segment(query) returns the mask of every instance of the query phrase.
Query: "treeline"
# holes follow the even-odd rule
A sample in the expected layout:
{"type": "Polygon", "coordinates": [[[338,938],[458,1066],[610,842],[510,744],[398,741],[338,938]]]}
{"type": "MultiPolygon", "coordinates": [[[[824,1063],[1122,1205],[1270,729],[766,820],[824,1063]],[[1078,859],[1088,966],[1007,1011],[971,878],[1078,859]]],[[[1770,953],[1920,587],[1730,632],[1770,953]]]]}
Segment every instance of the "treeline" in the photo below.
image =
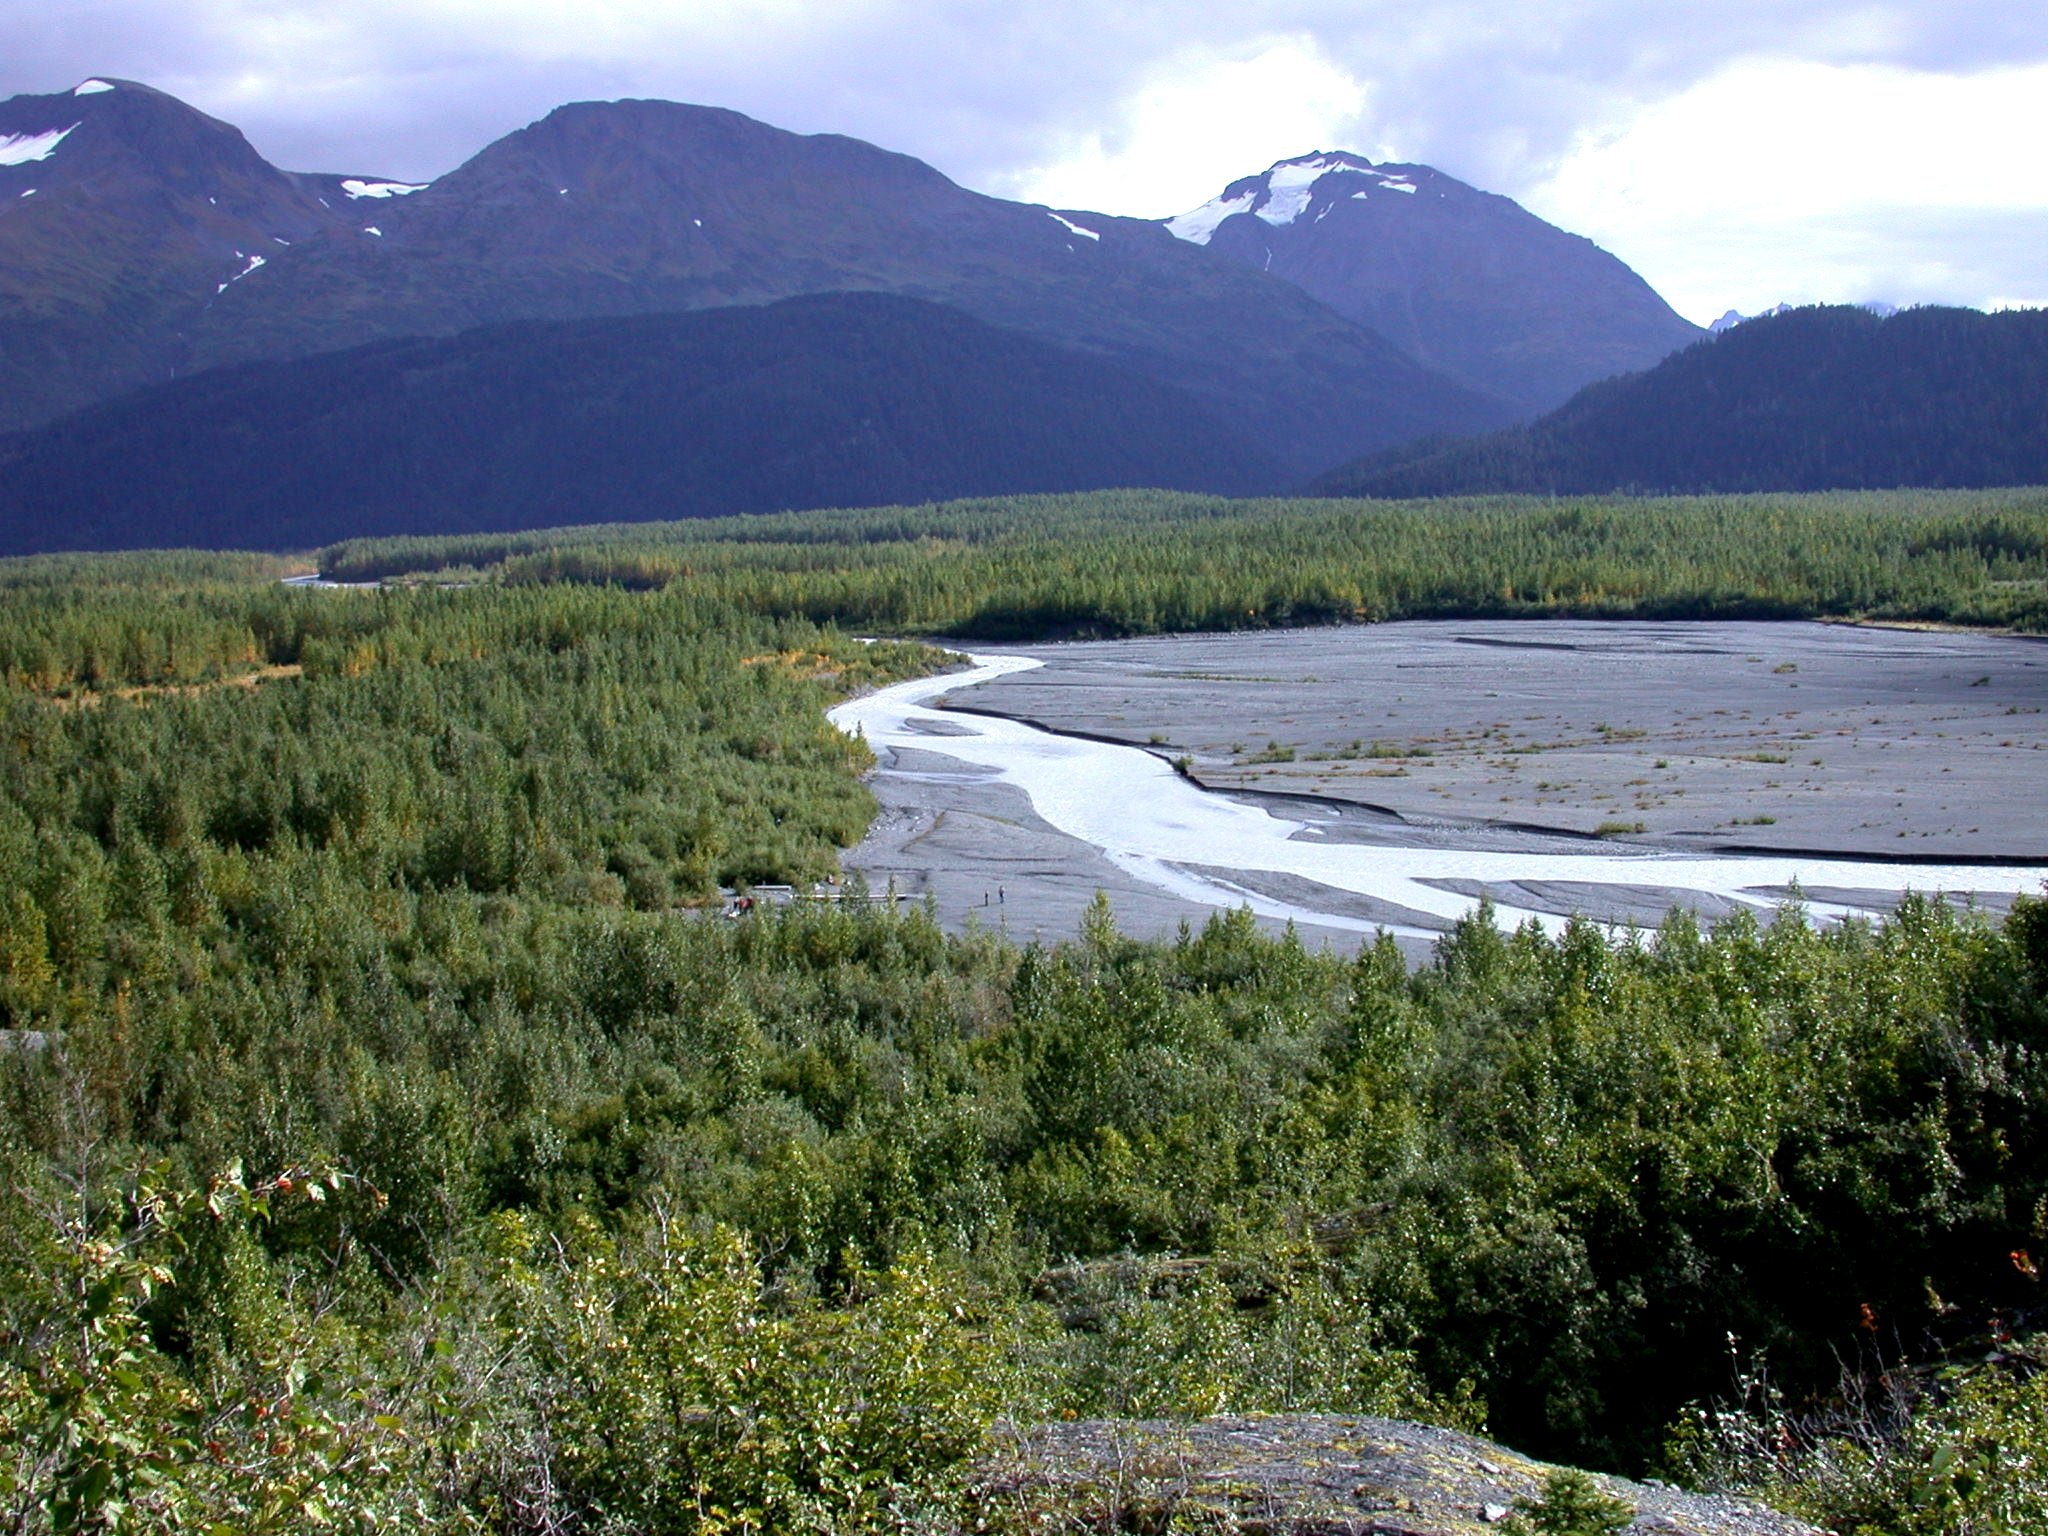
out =
{"type": "Polygon", "coordinates": [[[0,561],[0,681],[46,695],[121,686],[178,686],[217,681],[268,666],[297,665],[309,640],[370,632],[382,623],[373,611],[278,585],[289,566],[268,557],[212,555],[178,552],[108,557],[58,556],[25,561],[0,561]]]}
{"type": "Polygon", "coordinates": [[[1560,408],[1523,427],[1480,436],[1418,441],[1333,470],[1312,487],[1323,495],[1400,497],[1489,494],[1692,493],[2048,484],[2048,315],[2034,309],[1996,312],[1921,307],[1883,318],[1857,306],[1807,307],[1757,318],[1675,354],[1653,368],[1589,386],[1560,408]]]}
{"type": "MultiPolygon", "coordinates": [[[[1818,930],[1799,913],[1618,939],[1582,923],[1555,939],[1470,918],[1413,974],[1390,940],[1341,958],[1226,916],[1163,944],[1124,937],[1105,906],[1066,944],[942,932],[930,914],[821,903],[729,922],[696,903],[717,884],[821,875],[868,820],[863,748],[823,724],[832,696],[934,665],[933,653],[743,610],[697,577],[645,592],[559,581],[369,592],[238,589],[142,562],[119,581],[66,587],[94,655],[136,653],[198,594],[217,607],[219,680],[9,675],[0,743],[0,1507],[13,1530],[848,1531],[942,1524],[996,1415],[1187,1414],[1258,1408],[1389,1412],[1480,1424],[1534,1453],[1760,1485],[1833,1521],[1847,1509],[1878,1531],[2024,1529],[2048,1516],[2038,1463],[1969,1449],[2048,1437],[2048,1379],[1980,1366],[1963,1392],[1928,1382],[1897,1424],[1836,1426],[1800,1414],[1830,1399],[1845,1358],[1910,1384],[1901,1356],[2010,1357],[2038,1312],[2048,1020],[2048,902],[2024,901],[2006,922],[1913,900],[1891,921],[1818,930]],[[1738,1404],[1727,1339],[1780,1397],[1738,1404]],[[244,646],[284,673],[235,687],[244,646]]],[[[25,578],[0,611],[0,630],[46,624],[44,588],[25,578]]]]}
{"type": "Polygon", "coordinates": [[[512,584],[684,585],[760,613],[792,613],[858,630],[1016,638],[1078,633],[1109,635],[1445,617],[1784,618],[1853,617],[2048,627],[2048,494],[2035,491],[1654,499],[1481,498],[1437,503],[1250,502],[1138,492],[960,502],[937,506],[664,524],[561,529],[527,535],[344,543],[321,552],[322,571],[340,580],[416,578],[454,567],[512,584]]]}

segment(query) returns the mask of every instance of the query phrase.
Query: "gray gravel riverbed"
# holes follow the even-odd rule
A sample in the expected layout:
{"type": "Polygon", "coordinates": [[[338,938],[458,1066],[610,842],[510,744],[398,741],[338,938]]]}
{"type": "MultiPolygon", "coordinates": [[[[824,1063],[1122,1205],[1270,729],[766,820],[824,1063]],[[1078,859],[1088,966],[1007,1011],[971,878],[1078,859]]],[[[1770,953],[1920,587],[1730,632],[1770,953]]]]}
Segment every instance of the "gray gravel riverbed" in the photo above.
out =
{"type": "MultiPolygon", "coordinates": [[[[1334,841],[1539,849],[1586,847],[1586,836],[1689,852],[1770,850],[1937,863],[2048,863],[2048,645],[2030,638],[1811,624],[1532,622],[1421,623],[1002,648],[1046,663],[957,693],[949,704],[1122,743],[1180,761],[1200,784],[1258,799],[1334,841]]],[[[947,757],[945,720],[925,725],[931,752],[898,750],[872,783],[885,808],[868,839],[845,860],[872,883],[932,895],[945,922],[1000,924],[1025,937],[1070,935],[1095,890],[1106,891],[1126,931],[1158,934],[1214,910],[1140,881],[1040,819],[1021,790],[947,757]]],[[[1654,885],[1557,888],[1535,879],[1504,892],[1517,905],[1586,910],[1609,920],[1655,923],[1672,898],[1654,885]]],[[[1872,910],[1896,900],[1895,892],[1827,892],[1872,910]]],[[[1357,932],[1302,925],[1307,937],[1355,946],[1357,932]]],[[[1415,913],[1373,914],[1365,903],[1355,916],[1414,924],[1415,913]]]]}

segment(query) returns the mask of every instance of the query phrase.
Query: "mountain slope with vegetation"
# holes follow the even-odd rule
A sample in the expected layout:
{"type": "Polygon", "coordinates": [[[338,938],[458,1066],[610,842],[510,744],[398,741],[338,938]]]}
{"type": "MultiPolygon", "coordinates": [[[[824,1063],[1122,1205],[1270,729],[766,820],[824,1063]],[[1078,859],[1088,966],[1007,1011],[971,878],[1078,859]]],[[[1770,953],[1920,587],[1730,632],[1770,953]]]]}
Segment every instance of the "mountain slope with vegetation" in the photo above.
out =
{"type": "Polygon", "coordinates": [[[1527,426],[1473,439],[1418,443],[1350,464],[1314,482],[1319,495],[1398,497],[1501,493],[1720,492],[2048,484],[2048,312],[1922,308],[1882,317],[1860,307],[1803,308],[1759,317],[1687,349],[1646,372],[1588,387],[1565,406],[1527,426]]]}
{"type": "Polygon", "coordinates": [[[983,324],[941,306],[881,294],[831,295],[679,315],[482,327],[454,338],[395,342],[290,362],[217,370],[83,413],[37,432],[0,440],[0,552],[178,546],[305,549],[350,536],[506,531],[596,520],[638,520],[942,499],[977,494],[1142,485],[1243,492],[1271,484],[1281,473],[1271,457],[1208,415],[1191,397],[1103,361],[983,324]]]}
{"type": "Polygon", "coordinates": [[[193,331],[194,359],[206,362],[297,355],[379,337],[439,333],[511,319],[617,315],[759,303],[820,291],[872,290],[947,303],[984,321],[1099,356],[1194,394],[1208,409],[1255,437],[1293,474],[1312,473],[1368,444],[1378,447],[1430,430],[1473,430],[1509,419],[1507,409],[1422,368],[1381,337],[1341,318],[1289,284],[1210,259],[1148,222],[1077,213],[1071,217],[966,191],[923,162],[845,136],[794,134],[722,109],[655,101],[570,104],[487,147],[467,163],[380,214],[375,238],[352,232],[313,242],[222,296],[193,331]]]}
{"type": "Polygon", "coordinates": [[[361,198],[344,189],[394,186],[357,178],[293,175],[269,166],[237,130],[147,86],[125,80],[93,80],[65,93],[0,100],[0,194],[0,431],[17,428],[171,376],[186,358],[179,336],[230,285],[322,230],[354,226],[361,198]]]}

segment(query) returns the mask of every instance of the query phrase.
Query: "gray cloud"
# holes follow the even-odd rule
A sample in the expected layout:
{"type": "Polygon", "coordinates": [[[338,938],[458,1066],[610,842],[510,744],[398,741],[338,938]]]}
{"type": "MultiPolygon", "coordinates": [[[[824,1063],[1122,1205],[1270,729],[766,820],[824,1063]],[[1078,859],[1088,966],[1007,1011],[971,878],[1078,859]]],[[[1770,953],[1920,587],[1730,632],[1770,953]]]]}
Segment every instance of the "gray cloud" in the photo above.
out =
{"type": "Polygon", "coordinates": [[[0,0],[8,47],[0,65],[0,92],[59,90],[90,72],[118,73],[158,84],[244,126],[268,154],[304,169],[381,164],[398,174],[434,175],[564,100],[628,94],[711,101],[802,129],[845,131],[921,155],[968,183],[992,182],[1035,156],[1048,135],[1103,127],[1134,84],[1193,44],[1228,52],[1280,34],[1312,34],[1332,60],[1374,87],[1376,105],[1362,129],[1404,154],[1492,184],[1513,184],[1540,172],[1588,122],[1686,86],[1734,58],[1762,54],[1960,70],[2048,57],[2048,18],[2005,0],[1876,5],[1767,0],[1647,5],[1640,0],[1569,0],[1537,7],[1483,0],[1433,4],[1258,0],[1207,9],[1141,0],[1110,10],[1058,0],[1033,5],[967,0],[936,4],[592,6],[600,16],[639,11],[651,20],[577,35],[562,27],[560,5],[350,5],[269,0],[0,0]]]}

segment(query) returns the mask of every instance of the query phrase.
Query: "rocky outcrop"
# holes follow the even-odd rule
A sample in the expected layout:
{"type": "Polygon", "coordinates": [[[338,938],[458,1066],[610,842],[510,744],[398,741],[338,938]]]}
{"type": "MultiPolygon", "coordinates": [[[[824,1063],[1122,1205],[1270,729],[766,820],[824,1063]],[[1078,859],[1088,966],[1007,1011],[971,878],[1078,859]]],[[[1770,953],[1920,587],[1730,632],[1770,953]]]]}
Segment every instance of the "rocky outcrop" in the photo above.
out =
{"type": "MultiPolygon", "coordinates": [[[[1219,1531],[1274,1536],[1482,1536],[1507,1524],[1518,1500],[1540,1499],[1553,1468],[1483,1439],[1446,1429],[1370,1417],[1304,1415],[1219,1417],[1195,1422],[1079,1421],[1017,1430],[989,1459],[976,1492],[991,1517],[1014,1517],[1028,1529],[1219,1531]]],[[[1596,1475],[1598,1488],[1635,1509],[1629,1532],[1670,1536],[1820,1536],[1815,1527],[1743,1500],[1690,1494],[1665,1485],[1596,1475]]]]}

